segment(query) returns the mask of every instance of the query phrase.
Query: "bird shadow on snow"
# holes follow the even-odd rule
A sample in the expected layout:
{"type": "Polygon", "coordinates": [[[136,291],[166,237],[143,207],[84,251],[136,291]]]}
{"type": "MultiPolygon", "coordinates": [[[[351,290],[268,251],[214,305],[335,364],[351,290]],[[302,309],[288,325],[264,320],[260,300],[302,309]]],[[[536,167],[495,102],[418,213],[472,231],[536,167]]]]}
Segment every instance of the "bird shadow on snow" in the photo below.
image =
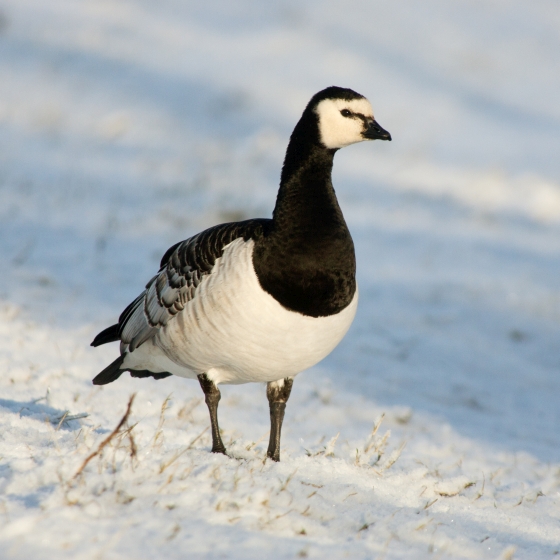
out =
{"type": "Polygon", "coordinates": [[[42,398],[29,401],[18,401],[7,399],[0,399],[0,407],[5,409],[21,418],[29,418],[41,422],[48,422],[57,429],[69,431],[73,431],[81,429],[80,419],[88,417],[88,413],[70,414],[68,410],[61,410],[40,402],[38,402],[47,398],[42,396],[42,398]]]}

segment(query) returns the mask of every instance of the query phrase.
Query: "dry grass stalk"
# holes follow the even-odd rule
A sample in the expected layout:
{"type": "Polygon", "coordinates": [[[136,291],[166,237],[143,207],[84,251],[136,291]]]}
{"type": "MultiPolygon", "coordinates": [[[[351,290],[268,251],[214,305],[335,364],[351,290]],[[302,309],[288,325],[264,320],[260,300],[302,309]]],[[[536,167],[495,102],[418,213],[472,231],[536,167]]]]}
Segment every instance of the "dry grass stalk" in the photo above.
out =
{"type": "Polygon", "coordinates": [[[433,518],[430,518],[420,523],[414,530],[417,531],[423,530],[425,528],[433,521],[433,518]]]}
{"type": "Polygon", "coordinates": [[[369,436],[368,441],[364,447],[364,453],[368,453],[373,446],[374,446],[375,442],[374,438],[382,423],[386,413],[382,413],[378,421],[374,423],[372,430],[369,436]]]}
{"type": "Polygon", "coordinates": [[[427,502],[423,508],[425,510],[426,510],[439,500],[436,498],[432,500],[427,502]]]}
{"type": "Polygon", "coordinates": [[[333,457],[334,455],[334,450],[335,446],[340,434],[340,432],[339,432],[328,442],[325,448],[325,456],[328,457],[333,457]]]}
{"type": "Polygon", "coordinates": [[[118,424],[108,437],[103,440],[96,450],[87,457],[82,464],[76,473],[73,478],[74,479],[81,475],[83,471],[89,462],[95,457],[100,455],[105,447],[112,441],[112,439],[120,433],[122,427],[127,423],[131,410],[132,405],[136,395],[134,392],[131,396],[128,403],[127,408],[125,413],[118,424]]]}
{"type": "Polygon", "coordinates": [[[380,455],[381,456],[384,454],[386,446],[387,446],[388,440],[391,434],[391,430],[388,430],[379,441],[374,441],[372,447],[371,445],[369,448],[373,447],[374,451],[380,455]]]}
{"type": "Polygon", "coordinates": [[[162,473],[173,463],[182,455],[187,451],[192,448],[192,447],[202,436],[209,428],[207,426],[203,431],[190,442],[184,449],[180,451],[175,453],[173,457],[168,461],[160,465],[160,474],[162,473]]]}
{"type": "Polygon", "coordinates": [[[387,470],[393,466],[396,462],[400,456],[403,450],[406,445],[406,442],[403,442],[400,447],[391,454],[385,464],[383,465],[382,466],[384,470],[387,470]]]}
{"type": "Polygon", "coordinates": [[[293,477],[297,472],[298,469],[296,468],[287,478],[284,483],[282,483],[278,492],[279,493],[286,490],[286,489],[293,477]]]}
{"type": "Polygon", "coordinates": [[[69,411],[65,411],[61,417],[53,418],[51,419],[51,423],[59,422],[55,431],[58,431],[64,424],[69,422],[73,420],[76,420],[88,417],[89,415],[88,413],[70,414],[69,411]]]}
{"type": "Polygon", "coordinates": [[[324,487],[324,485],[319,485],[303,481],[301,481],[301,483],[302,485],[311,486],[319,489],[324,487]]]}
{"type": "MultiPolygon", "coordinates": [[[[340,433],[337,433],[334,437],[330,439],[328,443],[325,445],[323,449],[313,453],[306,449],[305,451],[308,457],[315,457],[323,455],[326,457],[334,457],[334,449],[340,433]]],[[[324,439],[324,435],[321,440],[322,442],[324,439]]]]}
{"type": "Polygon", "coordinates": [[[269,520],[269,523],[273,521],[277,520],[295,511],[293,508],[288,509],[285,513],[276,515],[273,519],[269,520]]]}
{"type": "Polygon", "coordinates": [[[471,481],[466,483],[459,488],[457,490],[448,492],[444,491],[440,491],[436,490],[436,491],[440,496],[445,497],[453,497],[458,495],[465,489],[475,485],[476,483],[471,481]]]}
{"type": "Polygon", "coordinates": [[[162,429],[165,421],[165,412],[168,407],[172,394],[172,393],[167,396],[163,402],[161,407],[160,416],[158,424],[152,443],[152,448],[156,445],[162,433],[162,429]]]}
{"type": "Polygon", "coordinates": [[[57,431],[59,430],[69,414],[69,411],[66,411],[62,416],[57,426],[55,431],[57,431]]]}
{"type": "Polygon", "coordinates": [[[264,435],[259,438],[256,442],[252,442],[252,443],[246,446],[246,450],[249,451],[254,447],[260,443],[262,441],[269,436],[270,432],[271,431],[267,431],[264,435]]]}
{"type": "Polygon", "coordinates": [[[482,497],[484,493],[485,485],[485,475],[483,472],[483,480],[481,489],[477,494],[473,501],[475,501],[482,497]]]}
{"type": "Polygon", "coordinates": [[[125,431],[124,435],[128,436],[130,448],[130,453],[131,461],[137,458],[137,446],[134,437],[132,433],[132,429],[137,425],[135,424],[129,428],[125,431]]]}
{"type": "Polygon", "coordinates": [[[360,466],[360,456],[359,451],[356,447],[356,453],[354,461],[354,465],[356,466],[360,466]]]}
{"type": "Polygon", "coordinates": [[[201,404],[202,399],[198,398],[193,398],[186,402],[177,414],[177,417],[181,419],[192,420],[191,415],[195,408],[201,404]]]}

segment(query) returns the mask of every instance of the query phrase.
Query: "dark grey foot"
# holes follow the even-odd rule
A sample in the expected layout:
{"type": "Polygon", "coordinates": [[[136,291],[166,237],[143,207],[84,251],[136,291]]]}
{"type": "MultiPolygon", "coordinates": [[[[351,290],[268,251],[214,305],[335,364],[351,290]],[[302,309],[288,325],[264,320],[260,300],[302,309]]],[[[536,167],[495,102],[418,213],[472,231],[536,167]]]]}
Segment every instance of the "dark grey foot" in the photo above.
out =
{"type": "Polygon", "coordinates": [[[205,401],[209,409],[212,435],[212,452],[226,454],[226,449],[222,441],[220,434],[217,414],[218,404],[221,398],[221,394],[217,386],[208,378],[206,374],[198,375],[198,379],[205,396],[205,401]]]}
{"type": "Polygon", "coordinates": [[[293,378],[285,378],[285,379],[267,384],[267,397],[269,401],[271,426],[269,445],[267,452],[267,456],[274,461],[280,461],[280,448],[281,430],[287,401],[290,395],[293,383],[293,378]]]}

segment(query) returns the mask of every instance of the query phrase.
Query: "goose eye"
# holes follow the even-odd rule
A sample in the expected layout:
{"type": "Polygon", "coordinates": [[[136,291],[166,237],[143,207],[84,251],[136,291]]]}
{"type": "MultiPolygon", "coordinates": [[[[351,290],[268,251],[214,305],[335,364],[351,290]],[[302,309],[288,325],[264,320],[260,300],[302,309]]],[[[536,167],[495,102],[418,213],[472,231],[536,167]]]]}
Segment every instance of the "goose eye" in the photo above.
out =
{"type": "Polygon", "coordinates": [[[344,109],[340,111],[342,116],[347,117],[349,117],[353,114],[348,109],[344,109]]]}

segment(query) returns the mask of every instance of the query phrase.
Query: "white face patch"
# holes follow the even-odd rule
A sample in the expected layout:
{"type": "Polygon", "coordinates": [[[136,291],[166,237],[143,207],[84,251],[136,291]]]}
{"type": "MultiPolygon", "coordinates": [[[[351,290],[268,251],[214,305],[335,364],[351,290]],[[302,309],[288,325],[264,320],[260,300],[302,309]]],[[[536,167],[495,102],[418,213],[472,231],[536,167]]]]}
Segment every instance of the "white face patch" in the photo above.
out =
{"type": "Polygon", "coordinates": [[[348,101],[340,99],[325,99],[318,104],[315,110],[319,117],[319,129],[321,140],[325,147],[332,149],[336,149],[344,147],[348,145],[366,140],[362,135],[364,128],[364,121],[358,115],[373,119],[373,113],[371,105],[367,99],[363,98],[348,101]],[[352,116],[345,116],[340,112],[346,110],[351,112],[352,116]]]}

